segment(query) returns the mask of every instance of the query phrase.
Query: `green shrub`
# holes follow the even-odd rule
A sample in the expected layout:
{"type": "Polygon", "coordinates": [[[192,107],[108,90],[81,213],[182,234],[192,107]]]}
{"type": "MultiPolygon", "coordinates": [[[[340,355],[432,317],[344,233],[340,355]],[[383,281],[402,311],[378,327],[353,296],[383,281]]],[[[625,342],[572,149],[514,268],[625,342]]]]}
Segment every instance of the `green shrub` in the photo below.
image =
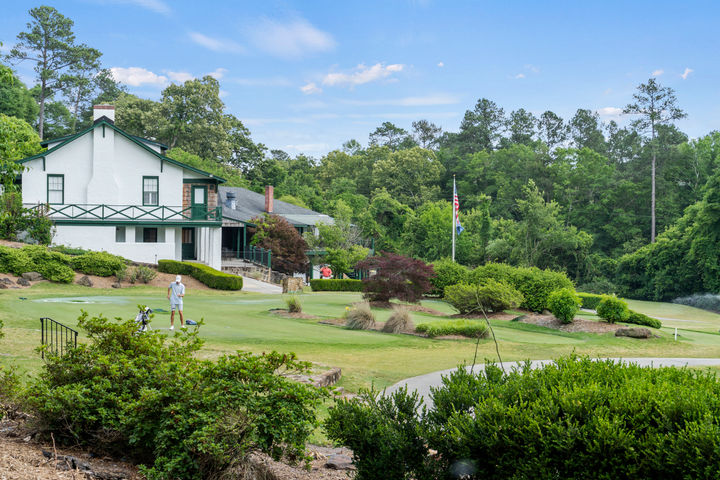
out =
{"type": "Polygon", "coordinates": [[[505,372],[496,365],[489,364],[473,373],[462,367],[442,379],[442,386],[431,392],[433,404],[425,413],[416,395],[403,390],[387,396],[365,396],[340,402],[331,411],[325,425],[330,438],[353,449],[357,479],[391,478],[424,480],[457,478],[494,480],[517,479],[716,479],[720,466],[720,386],[716,374],[693,369],[663,368],[644,368],[612,361],[594,361],[588,358],[564,357],[540,368],[531,368],[530,364],[505,372]]]}
{"type": "Polygon", "coordinates": [[[466,284],[452,285],[445,288],[445,300],[462,314],[468,314],[482,312],[500,312],[506,309],[516,307],[523,302],[523,295],[510,285],[496,281],[492,279],[485,279],[483,284],[477,285],[470,285],[466,284]]]}
{"type": "Polygon", "coordinates": [[[154,270],[146,266],[140,266],[136,268],[136,275],[138,280],[146,285],[148,283],[157,277],[157,272],[154,270]]]}
{"type": "Polygon", "coordinates": [[[536,312],[541,312],[548,308],[548,299],[551,292],[563,288],[573,288],[573,284],[567,277],[565,273],[548,270],[542,270],[536,267],[513,267],[505,264],[490,263],[478,267],[470,273],[469,278],[470,283],[481,284],[487,279],[491,279],[511,285],[523,295],[524,299],[520,307],[536,312]]]}
{"type": "Polygon", "coordinates": [[[658,329],[662,327],[662,324],[660,320],[653,318],[641,313],[629,310],[629,317],[623,322],[627,323],[640,325],[658,329]]]}
{"type": "Polygon", "coordinates": [[[127,262],[124,258],[105,252],[96,252],[92,251],[81,255],[73,257],[71,261],[73,268],[78,271],[90,275],[105,277],[113,276],[127,262]]]}
{"type": "Polygon", "coordinates": [[[581,301],[581,307],[587,309],[596,310],[597,306],[603,298],[603,295],[601,295],[590,293],[584,293],[578,292],[577,295],[581,301]]]}
{"type": "Polygon", "coordinates": [[[375,325],[375,317],[371,310],[370,306],[368,302],[361,302],[348,311],[346,309],[346,325],[349,329],[356,330],[367,330],[373,328],[375,325]]]}
{"type": "Polygon", "coordinates": [[[445,291],[445,287],[464,283],[468,283],[468,278],[471,272],[466,267],[446,258],[433,263],[433,269],[437,275],[429,280],[433,287],[430,294],[434,295],[443,296],[445,291]]]}
{"type": "Polygon", "coordinates": [[[243,285],[242,277],[218,271],[206,265],[194,263],[171,260],[158,260],[158,271],[168,273],[179,275],[189,275],[211,288],[223,290],[241,290],[243,285]]]}
{"type": "Polygon", "coordinates": [[[578,290],[585,292],[597,294],[613,294],[617,293],[617,286],[613,283],[604,277],[600,277],[588,282],[583,283],[581,286],[578,286],[578,290]]]}
{"type": "Polygon", "coordinates": [[[128,279],[129,275],[129,270],[127,266],[128,265],[124,265],[116,271],[115,275],[118,282],[122,282],[128,279]]]}
{"type": "Polygon", "coordinates": [[[285,299],[286,304],[290,313],[302,313],[302,306],[299,298],[293,295],[285,299]]]}
{"type": "Polygon", "coordinates": [[[597,312],[598,316],[610,323],[621,322],[625,322],[629,316],[629,310],[626,302],[614,296],[603,296],[603,299],[599,303],[597,307],[597,312]]]}
{"type": "Polygon", "coordinates": [[[405,306],[399,305],[393,307],[394,309],[392,314],[383,326],[382,331],[385,333],[400,333],[410,331],[411,333],[415,329],[410,312],[405,306]]]}
{"type": "Polygon", "coordinates": [[[56,246],[49,247],[49,250],[61,253],[72,256],[77,256],[92,252],[88,250],[76,247],[70,247],[63,245],[58,245],[56,246]]]}
{"type": "Polygon", "coordinates": [[[128,273],[127,275],[129,283],[134,284],[135,284],[138,279],[138,273],[137,268],[131,268],[133,269],[128,269],[128,273]]]}
{"type": "Polygon", "coordinates": [[[473,338],[487,338],[490,332],[486,324],[477,320],[466,320],[456,320],[438,321],[421,324],[416,327],[416,331],[420,333],[425,333],[428,337],[432,337],[452,335],[458,335],[473,338]]]}
{"type": "Polygon", "coordinates": [[[548,301],[548,307],[552,314],[563,323],[566,324],[572,323],[573,319],[580,309],[581,301],[573,289],[565,288],[554,291],[550,295],[548,301]]]}
{"type": "Polygon", "coordinates": [[[53,282],[62,283],[72,283],[75,277],[75,272],[69,266],[59,263],[53,263],[39,264],[38,272],[46,279],[53,282]]]}
{"type": "Polygon", "coordinates": [[[338,291],[361,292],[363,289],[362,280],[346,279],[311,279],[310,284],[312,291],[338,291]]]}
{"type": "Polygon", "coordinates": [[[354,480],[399,479],[427,479],[427,447],[424,443],[421,434],[422,423],[416,414],[422,403],[416,391],[408,394],[405,388],[388,396],[376,392],[363,390],[357,398],[341,399],[330,410],[324,425],[329,438],[352,449],[354,464],[357,469],[354,480]]]}
{"type": "Polygon", "coordinates": [[[74,279],[75,272],[69,265],[72,258],[62,253],[49,250],[47,247],[39,245],[22,247],[22,251],[27,253],[33,263],[35,270],[48,280],[60,283],[71,283],[74,279]]]}
{"type": "Polygon", "coordinates": [[[60,443],[91,447],[95,452],[120,455],[142,465],[141,470],[148,480],[221,478],[222,471],[238,462],[252,450],[259,449],[275,457],[303,458],[306,439],[317,425],[315,411],[323,394],[322,390],[288,379],[277,372],[306,373],[309,364],[298,362],[294,354],[271,353],[260,355],[245,353],[224,356],[216,361],[200,360],[195,355],[202,345],[198,329],[177,332],[172,339],[154,330],[137,336],[135,321],[110,320],[103,317],[89,318],[85,312],[77,323],[91,341],[86,344],[80,344],[62,356],[47,355],[43,374],[29,385],[27,395],[37,427],[60,443]]]}
{"type": "MultiPolygon", "coordinates": [[[[21,392],[21,388],[22,384],[19,376],[16,372],[15,367],[9,367],[0,365],[0,421],[8,413],[14,413],[20,405],[22,399],[21,392]]],[[[0,338],[2,338],[2,323],[0,320],[0,338]]]]}
{"type": "Polygon", "coordinates": [[[27,250],[8,247],[0,246],[0,266],[5,273],[11,273],[17,276],[27,272],[36,271],[37,267],[30,256],[27,250]]]}

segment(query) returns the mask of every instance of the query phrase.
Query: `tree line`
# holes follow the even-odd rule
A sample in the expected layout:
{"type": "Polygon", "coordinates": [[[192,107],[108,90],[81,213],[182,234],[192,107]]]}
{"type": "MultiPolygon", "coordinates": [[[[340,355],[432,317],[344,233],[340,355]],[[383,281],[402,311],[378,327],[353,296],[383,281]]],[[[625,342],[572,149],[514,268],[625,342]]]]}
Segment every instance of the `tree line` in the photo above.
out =
{"type": "Polygon", "coordinates": [[[484,97],[465,113],[456,131],[445,131],[426,119],[417,119],[408,130],[386,121],[370,133],[366,144],[352,138],[320,159],[274,150],[252,140],[250,132],[237,117],[228,113],[219,95],[219,81],[209,76],[167,86],[157,102],[130,94],[101,64],[101,52],[75,41],[71,21],[49,6],[30,9],[30,22],[5,60],[4,74],[13,78],[0,86],[0,114],[13,121],[31,125],[43,139],[76,132],[90,124],[93,103],[115,103],[117,125],[128,132],[168,144],[169,156],[229,179],[227,184],[262,191],[265,185],[274,185],[279,199],[335,216],[338,226],[309,242],[311,247],[348,251],[352,244],[409,255],[429,262],[450,256],[452,180],[456,177],[464,232],[457,238],[457,261],[471,267],[491,261],[564,270],[581,286],[591,290],[614,290],[618,275],[607,265],[650,244],[659,233],[671,229],[689,207],[703,200],[705,185],[717,169],[720,133],[713,131],[700,138],[690,139],[674,123],[685,116],[672,90],[651,79],[639,86],[623,111],[630,121],[625,127],[614,121],[604,122],[592,109],[580,108],[568,119],[548,110],[538,116],[523,108],[510,111],[484,97]],[[9,68],[21,61],[34,63],[37,84],[27,89],[9,68]]]}

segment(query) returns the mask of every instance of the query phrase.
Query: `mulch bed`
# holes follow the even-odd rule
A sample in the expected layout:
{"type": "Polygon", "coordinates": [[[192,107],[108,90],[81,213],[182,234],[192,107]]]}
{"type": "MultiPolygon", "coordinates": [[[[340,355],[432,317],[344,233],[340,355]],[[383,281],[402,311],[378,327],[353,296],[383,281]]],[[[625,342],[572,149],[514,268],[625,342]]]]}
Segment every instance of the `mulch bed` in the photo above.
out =
{"type": "Polygon", "coordinates": [[[613,333],[620,328],[624,328],[626,326],[577,318],[571,324],[564,324],[552,315],[545,315],[532,313],[528,313],[519,320],[521,322],[540,326],[566,332],[571,332],[594,333],[600,334],[613,333]]]}
{"type": "Polygon", "coordinates": [[[277,308],[275,309],[270,309],[269,312],[271,314],[287,318],[302,319],[319,319],[323,317],[320,317],[300,312],[290,312],[286,309],[277,308]]]}

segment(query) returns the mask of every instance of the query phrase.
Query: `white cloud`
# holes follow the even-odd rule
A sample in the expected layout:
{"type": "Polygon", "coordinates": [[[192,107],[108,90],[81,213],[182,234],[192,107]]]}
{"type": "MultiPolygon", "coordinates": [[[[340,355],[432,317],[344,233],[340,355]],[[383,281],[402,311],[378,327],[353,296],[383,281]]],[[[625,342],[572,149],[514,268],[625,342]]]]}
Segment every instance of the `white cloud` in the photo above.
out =
{"type": "Polygon", "coordinates": [[[365,106],[406,106],[410,107],[423,106],[428,106],[449,105],[456,104],[460,102],[459,98],[455,96],[447,94],[435,94],[433,95],[419,96],[394,99],[372,100],[347,100],[343,102],[350,105],[365,106]]]}
{"type": "Polygon", "coordinates": [[[194,75],[187,72],[180,72],[166,71],[167,76],[169,77],[171,81],[179,83],[183,83],[194,78],[194,75]]]}
{"type": "Polygon", "coordinates": [[[522,73],[520,73],[516,75],[512,78],[518,79],[522,79],[526,77],[526,75],[522,73]]]}
{"type": "Polygon", "coordinates": [[[331,35],[316,28],[302,18],[283,23],[264,18],[247,31],[253,44],[260,50],[278,57],[290,59],[300,58],[313,53],[332,50],[336,46],[336,42],[331,35]]]}
{"type": "Polygon", "coordinates": [[[436,65],[440,68],[444,67],[444,62],[440,62],[436,65]]]}
{"type": "Polygon", "coordinates": [[[224,98],[230,95],[231,94],[227,91],[220,89],[218,94],[220,98],[224,98]]]}
{"type": "Polygon", "coordinates": [[[284,145],[281,149],[285,150],[297,152],[318,152],[325,151],[330,148],[328,144],[322,143],[310,143],[308,144],[296,144],[284,145]]]}
{"type": "Polygon", "coordinates": [[[245,51],[245,48],[241,45],[231,40],[211,37],[198,32],[190,32],[189,36],[192,41],[197,44],[213,51],[220,52],[237,53],[241,53],[245,51]]]}
{"type": "Polygon", "coordinates": [[[144,68],[138,67],[130,67],[126,68],[120,67],[112,67],[110,70],[114,79],[118,82],[126,84],[135,87],[143,85],[164,85],[168,82],[168,78],[162,75],[158,75],[144,68]]]}
{"type": "Polygon", "coordinates": [[[210,76],[218,80],[220,80],[224,76],[227,71],[227,69],[220,67],[213,71],[214,72],[209,72],[204,75],[206,75],[210,76]]]}
{"type": "Polygon", "coordinates": [[[615,118],[620,117],[623,113],[623,109],[616,107],[604,107],[597,110],[597,112],[601,117],[606,118],[615,118]]]}
{"type": "Polygon", "coordinates": [[[652,77],[656,77],[661,75],[665,72],[664,71],[663,69],[655,69],[651,74],[652,77]]]}
{"type": "Polygon", "coordinates": [[[311,82],[299,88],[303,93],[307,95],[318,94],[322,92],[322,89],[315,84],[314,82],[311,82]]]}
{"type": "Polygon", "coordinates": [[[540,72],[540,70],[539,68],[535,66],[530,64],[527,64],[523,67],[527,70],[531,72],[536,74],[540,72]]]}
{"type": "Polygon", "coordinates": [[[322,81],[322,85],[335,86],[351,86],[359,85],[383,79],[388,77],[403,70],[404,64],[392,64],[385,66],[381,62],[369,67],[363,64],[359,64],[351,73],[330,73],[325,76],[322,81]]]}
{"type": "Polygon", "coordinates": [[[689,68],[685,68],[684,73],[680,75],[683,79],[684,80],[686,80],[690,74],[690,73],[694,72],[694,70],[689,68]]]}

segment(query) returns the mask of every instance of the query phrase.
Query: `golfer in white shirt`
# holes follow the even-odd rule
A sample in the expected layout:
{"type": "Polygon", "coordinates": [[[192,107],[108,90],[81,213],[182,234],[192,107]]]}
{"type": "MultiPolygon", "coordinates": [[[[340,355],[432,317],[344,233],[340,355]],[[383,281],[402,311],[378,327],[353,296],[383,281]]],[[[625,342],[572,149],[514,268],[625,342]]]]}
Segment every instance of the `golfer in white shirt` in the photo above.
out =
{"type": "Polygon", "coordinates": [[[181,326],[184,325],[183,310],[183,298],[185,294],[185,286],[181,282],[181,276],[177,275],[174,283],[171,283],[168,289],[167,297],[170,301],[171,315],[170,319],[171,323],[170,330],[174,330],[174,320],[175,310],[177,309],[179,313],[181,326]]]}

